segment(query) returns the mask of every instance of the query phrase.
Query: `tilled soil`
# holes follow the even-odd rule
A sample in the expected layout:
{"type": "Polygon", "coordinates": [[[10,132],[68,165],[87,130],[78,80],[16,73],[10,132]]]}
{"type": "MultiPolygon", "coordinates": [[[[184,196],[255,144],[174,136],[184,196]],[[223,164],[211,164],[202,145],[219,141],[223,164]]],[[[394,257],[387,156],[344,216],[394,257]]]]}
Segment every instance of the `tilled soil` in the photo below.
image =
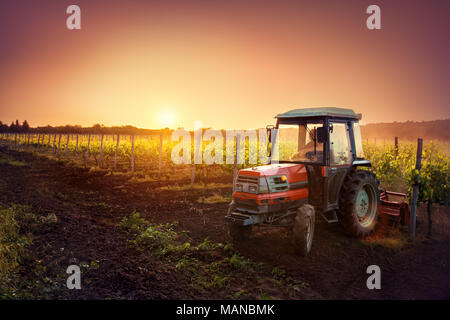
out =
{"type": "MultiPolygon", "coordinates": [[[[149,254],[142,253],[127,244],[128,234],[117,227],[122,218],[136,211],[153,223],[179,222],[179,229],[188,231],[193,241],[201,242],[207,237],[214,241],[225,243],[230,242],[224,218],[228,204],[198,204],[197,198],[219,192],[229,197],[231,189],[225,188],[213,190],[177,191],[162,191],[157,188],[174,182],[133,182],[128,175],[106,175],[106,172],[79,167],[28,153],[13,151],[0,146],[0,154],[24,162],[25,166],[12,165],[6,162],[0,164],[0,204],[7,205],[11,203],[30,205],[38,214],[45,215],[52,213],[58,217],[58,221],[53,228],[35,236],[32,249],[37,260],[24,265],[21,276],[32,281],[38,264],[46,276],[65,282],[67,265],[98,260],[98,268],[86,270],[83,274],[83,290],[49,291],[45,298],[94,299],[199,299],[224,298],[223,294],[193,290],[184,274],[149,254]]],[[[407,237],[407,229],[380,228],[371,239],[359,240],[346,236],[338,224],[328,224],[318,217],[312,253],[306,258],[296,256],[291,248],[285,230],[258,230],[248,241],[234,246],[239,254],[266,265],[265,269],[253,283],[245,282],[249,292],[261,291],[275,298],[290,298],[272,280],[271,270],[275,267],[283,268],[289,276],[307,284],[294,298],[301,299],[450,299],[450,213],[448,208],[436,207],[433,213],[434,232],[432,238],[426,238],[426,216],[424,208],[419,208],[417,238],[413,244],[403,240],[407,237]],[[374,264],[381,267],[381,290],[368,290],[366,284],[368,266],[374,264]],[[390,246],[381,241],[382,237],[388,237],[391,231],[394,245],[390,246]]],[[[223,182],[230,183],[232,177],[225,177],[223,182]]],[[[249,298],[259,298],[251,294],[249,298]]]]}

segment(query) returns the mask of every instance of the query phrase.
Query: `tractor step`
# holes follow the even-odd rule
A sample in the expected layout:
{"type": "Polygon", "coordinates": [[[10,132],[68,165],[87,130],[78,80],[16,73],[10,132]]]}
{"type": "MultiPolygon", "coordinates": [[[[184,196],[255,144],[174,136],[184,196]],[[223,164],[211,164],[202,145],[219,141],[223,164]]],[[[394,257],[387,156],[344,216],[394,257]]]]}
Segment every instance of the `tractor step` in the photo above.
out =
{"type": "Polygon", "coordinates": [[[321,215],[327,223],[334,223],[338,222],[338,218],[335,210],[334,210],[323,213],[322,211],[321,215]]]}

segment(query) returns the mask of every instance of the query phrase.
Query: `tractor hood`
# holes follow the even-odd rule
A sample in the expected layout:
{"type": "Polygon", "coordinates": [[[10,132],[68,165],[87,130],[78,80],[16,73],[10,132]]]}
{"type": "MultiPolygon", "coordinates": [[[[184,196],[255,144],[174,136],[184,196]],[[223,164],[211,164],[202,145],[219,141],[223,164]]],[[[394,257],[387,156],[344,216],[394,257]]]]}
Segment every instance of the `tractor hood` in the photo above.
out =
{"type": "Polygon", "coordinates": [[[307,181],[307,174],[305,166],[302,164],[269,164],[271,165],[266,165],[243,169],[239,171],[239,175],[245,176],[262,177],[285,176],[290,184],[297,182],[307,181]]]}

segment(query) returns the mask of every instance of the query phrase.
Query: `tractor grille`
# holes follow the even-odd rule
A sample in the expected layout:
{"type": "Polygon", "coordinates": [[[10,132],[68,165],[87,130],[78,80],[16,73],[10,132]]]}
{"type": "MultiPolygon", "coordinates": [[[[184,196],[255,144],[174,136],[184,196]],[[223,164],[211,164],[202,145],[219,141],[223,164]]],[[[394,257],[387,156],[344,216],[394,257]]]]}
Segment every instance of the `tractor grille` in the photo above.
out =
{"type": "Polygon", "coordinates": [[[258,177],[249,176],[243,175],[239,175],[237,179],[238,184],[239,183],[243,183],[258,184],[258,177]]]}
{"type": "Polygon", "coordinates": [[[243,210],[247,209],[248,210],[257,210],[258,206],[256,200],[252,199],[243,199],[237,198],[234,200],[238,209],[243,210]]]}

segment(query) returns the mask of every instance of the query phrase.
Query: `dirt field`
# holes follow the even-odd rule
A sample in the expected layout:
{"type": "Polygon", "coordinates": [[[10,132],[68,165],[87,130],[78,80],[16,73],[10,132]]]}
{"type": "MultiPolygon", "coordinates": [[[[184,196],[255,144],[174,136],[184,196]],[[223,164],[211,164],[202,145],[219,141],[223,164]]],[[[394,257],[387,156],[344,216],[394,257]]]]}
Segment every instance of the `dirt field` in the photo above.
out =
{"type": "MultiPolygon", "coordinates": [[[[371,239],[357,240],[346,236],[337,224],[328,224],[318,217],[312,252],[306,259],[294,255],[284,230],[257,231],[246,243],[234,245],[233,256],[244,257],[247,269],[237,268],[230,274],[221,274],[225,284],[216,283],[222,278],[214,277],[215,284],[198,286],[199,277],[181,269],[168,257],[161,258],[149,250],[139,250],[128,242],[133,236],[119,227],[122,218],[136,212],[152,223],[172,223],[177,221],[176,232],[188,231],[186,236],[193,247],[208,238],[215,243],[230,244],[224,220],[227,203],[199,203],[197,199],[219,193],[224,197],[230,197],[231,186],[216,184],[193,190],[167,190],[164,186],[177,184],[182,185],[183,181],[162,182],[140,181],[123,174],[110,174],[105,171],[82,168],[61,161],[57,161],[0,147],[0,205],[8,206],[12,203],[30,206],[37,215],[44,216],[55,214],[58,220],[52,227],[34,234],[30,258],[23,262],[19,271],[22,289],[35,298],[100,299],[212,299],[216,298],[285,299],[450,299],[450,208],[435,207],[433,218],[433,238],[425,238],[427,223],[424,207],[419,208],[417,239],[414,243],[407,242],[407,229],[393,230],[391,236],[389,227],[380,228],[371,239]],[[66,269],[71,264],[86,265],[82,270],[82,290],[65,289],[66,269]],[[366,286],[366,267],[373,264],[381,267],[381,290],[368,290],[366,286]],[[38,281],[39,286],[29,284],[38,281]]],[[[230,261],[222,249],[212,249],[205,255],[190,252],[188,256],[209,265],[215,261],[230,261]]],[[[231,183],[231,177],[225,177],[221,183],[231,183]]]]}

